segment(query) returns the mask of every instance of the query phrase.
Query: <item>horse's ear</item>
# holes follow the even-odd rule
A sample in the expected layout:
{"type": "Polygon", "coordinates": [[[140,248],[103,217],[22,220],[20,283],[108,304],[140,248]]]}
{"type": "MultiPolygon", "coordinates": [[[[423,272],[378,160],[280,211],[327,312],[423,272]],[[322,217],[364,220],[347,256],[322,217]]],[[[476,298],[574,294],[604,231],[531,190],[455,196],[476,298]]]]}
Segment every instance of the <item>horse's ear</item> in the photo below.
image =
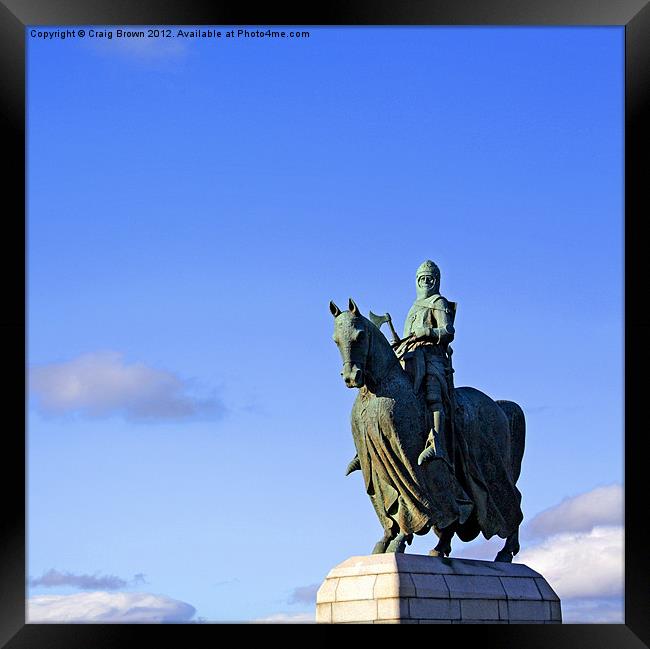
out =
{"type": "Polygon", "coordinates": [[[332,301],[331,300],[329,304],[330,310],[331,312],[334,317],[336,317],[341,314],[341,311],[339,307],[332,301]]]}
{"type": "Polygon", "coordinates": [[[354,315],[360,315],[360,312],[356,304],[352,299],[353,298],[349,298],[349,311],[354,315]]]}

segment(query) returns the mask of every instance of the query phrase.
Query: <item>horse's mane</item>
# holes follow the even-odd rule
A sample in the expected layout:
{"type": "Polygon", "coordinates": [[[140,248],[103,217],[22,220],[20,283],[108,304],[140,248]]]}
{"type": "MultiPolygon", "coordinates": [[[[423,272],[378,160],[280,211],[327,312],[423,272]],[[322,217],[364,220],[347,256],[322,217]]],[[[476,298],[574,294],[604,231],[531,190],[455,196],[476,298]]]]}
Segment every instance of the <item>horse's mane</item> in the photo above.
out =
{"type": "Polygon", "coordinates": [[[372,332],[374,337],[381,341],[381,345],[383,346],[385,350],[389,350],[394,353],[394,351],[389,342],[383,333],[370,319],[366,317],[361,314],[358,315],[360,316],[372,332]]]}
{"type": "Polygon", "coordinates": [[[361,314],[359,312],[359,316],[365,324],[367,329],[371,332],[371,346],[368,353],[370,354],[379,352],[388,358],[386,359],[392,364],[398,365],[403,372],[405,372],[401,366],[393,348],[388,340],[378,327],[370,320],[361,314]]]}

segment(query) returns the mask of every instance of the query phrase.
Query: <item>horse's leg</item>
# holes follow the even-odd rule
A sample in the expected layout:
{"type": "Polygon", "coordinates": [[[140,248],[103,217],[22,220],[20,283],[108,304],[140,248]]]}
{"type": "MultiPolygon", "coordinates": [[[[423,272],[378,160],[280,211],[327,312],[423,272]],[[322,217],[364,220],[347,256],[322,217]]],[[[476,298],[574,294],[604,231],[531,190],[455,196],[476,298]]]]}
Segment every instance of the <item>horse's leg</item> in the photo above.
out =
{"type": "Polygon", "coordinates": [[[500,562],[512,562],[513,556],[517,554],[520,548],[518,536],[519,532],[518,527],[517,530],[507,537],[504,547],[498,552],[495,558],[495,561],[500,562]]]}
{"type": "Polygon", "coordinates": [[[390,542],[387,547],[385,553],[404,553],[407,540],[409,543],[413,536],[400,531],[396,535],[390,542]]]}
{"type": "Polygon", "coordinates": [[[378,554],[387,552],[387,548],[392,539],[395,537],[396,533],[391,530],[393,529],[386,529],[382,538],[375,544],[372,554],[378,554]]]}
{"type": "Polygon", "coordinates": [[[439,541],[435,548],[429,552],[429,556],[442,557],[449,556],[451,552],[451,541],[454,535],[456,528],[456,524],[454,523],[445,528],[440,531],[439,541]]]}

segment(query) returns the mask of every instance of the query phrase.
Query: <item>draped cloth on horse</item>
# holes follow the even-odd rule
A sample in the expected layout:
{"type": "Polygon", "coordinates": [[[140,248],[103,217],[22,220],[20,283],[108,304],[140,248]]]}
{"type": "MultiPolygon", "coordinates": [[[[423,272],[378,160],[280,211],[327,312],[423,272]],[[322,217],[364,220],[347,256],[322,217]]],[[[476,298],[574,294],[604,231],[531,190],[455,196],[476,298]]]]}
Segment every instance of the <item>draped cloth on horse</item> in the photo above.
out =
{"type": "Polygon", "coordinates": [[[367,492],[384,529],[391,530],[397,525],[404,534],[425,534],[432,528],[439,530],[455,522],[465,523],[473,507],[443,460],[437,459],[423,466],[417,465],[417,458],[424,445],[428,430],[426,426],[426,411],[408,383],[408,379],[404,373],[385,385],[381,393],[375,394],[364,387],[360,390],[352,412],[352,432],[367,492]],[[399,392],[400,398],[393,398],[399,392]]]}
{"type": "Polygon", "coordinates": [[[466,542],[475,538],[480,530],[487,539],[494,535],[505,538],[517,530],[524,517],[520,507],[521,495],[515,483],[519,473],[515,466],[522,458],[513,458],[513,451],[519,444],[513,445],[513,437],[519,431],[511,431],[508,417],[499,404],[477,389],[469,387],[459,387],[454,390],[456,406],[455,417],[456,459],[456,475],[462,486],[469,495],[475,506],[474,514],[468,523],[457,531],[459,537],[466,542]]]}

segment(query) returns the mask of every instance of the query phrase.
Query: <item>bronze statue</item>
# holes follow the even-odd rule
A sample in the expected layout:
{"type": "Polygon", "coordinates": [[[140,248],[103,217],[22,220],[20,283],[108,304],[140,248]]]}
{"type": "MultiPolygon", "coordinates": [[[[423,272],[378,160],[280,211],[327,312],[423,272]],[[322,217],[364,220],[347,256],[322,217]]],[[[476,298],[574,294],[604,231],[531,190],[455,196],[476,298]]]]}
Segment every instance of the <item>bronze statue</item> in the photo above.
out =
{"type": "Polygon", "coordinates": [[[523,517],[520,506],[521,495],[516,486],[524,450],[525,422],[521,407],[510,401],[495,401],[474,387],[453,388],[449,343],[453,337],[454,305],[439,295],[439,273],[431,262],[425,262],[417,272],[418,297],[407,317],[404,339],[399,341],[388,316],[365,318],[351,299],[348,311],[343,312],[331,301],[330,310],[335,319],[334,339],[343,359],[342,375],[347,387],[360,389],[352,409],[351,423],[356,455],[348,466],[346,475],[361,469],[365,487],[385,533],[372,552],[403,552],[415,534],[425,534],[432,529],[439,539],[432,556],[449,556],[454,533],[463,541],[470,541],[482,532],[486,538],[497,535],[507,541],[494,560],[509,561],[519,551],[518,530],[523,517]],[[380,324],[388,320],[393,332],[392,346],[371,319],[380,324]]]}

